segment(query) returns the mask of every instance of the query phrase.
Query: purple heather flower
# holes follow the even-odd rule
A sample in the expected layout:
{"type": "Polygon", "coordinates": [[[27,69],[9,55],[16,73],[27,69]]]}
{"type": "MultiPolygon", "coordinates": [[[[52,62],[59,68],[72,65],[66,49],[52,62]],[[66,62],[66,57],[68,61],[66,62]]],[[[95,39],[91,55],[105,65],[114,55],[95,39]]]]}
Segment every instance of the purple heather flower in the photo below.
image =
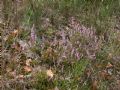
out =
{"type": "Polygon", "coordinates": [[[31,38],[30,36],[31,42],[31,44],[35,44],[37,36],[36,35],[35,30],[35,26],[34,23],[31,29],[31,36],[30,34],[31,38]]]}

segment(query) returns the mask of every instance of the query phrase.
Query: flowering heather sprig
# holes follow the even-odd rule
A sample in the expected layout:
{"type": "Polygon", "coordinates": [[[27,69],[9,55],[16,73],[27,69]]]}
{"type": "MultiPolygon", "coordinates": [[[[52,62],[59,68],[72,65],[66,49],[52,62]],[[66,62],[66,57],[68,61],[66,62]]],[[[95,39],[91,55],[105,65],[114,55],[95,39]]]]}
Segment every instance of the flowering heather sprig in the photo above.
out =
{"type": "Polygon", "coordinates": [[[95,33],[96,30],[93,27],[89,28],[81,24],[73,17],[72,19],[74,20],[70,20],[69,25],[70,26],[64,26],[57,31],[54,36],[54,40],[53,38],[50,42],[49,38],[42,38],[43,44],[42,49],[44,50],[48,44],[50,44],[49,46],[53,48],[55,48],[53,49],[59,52],[59,54],[57,58],[58,62],[60,62],[66,60],[70,60],[68,61],[75,60],[79,60],[84,56],[90,59],[95,59],[96,53],[100,46],[99,47],[99,43],[97,35],[95,33]],[[48,41],[48,43],[45,42],[48,41]]]}
{"type": "Polygon", "coordinates": [[[86,38],[94,38],[95,37],[95,33],[94,28],[88,28],[82,25],[73,17],[71,17],[69,21],[69,26],[71,27],[73,31],[72,30],[73,34],[77,32],[78,33],[80,33],[80,35],[85,37],[86,38]]]}
{"type": "Polygon", "coordinates": [[[36,43],[36,39],[37,37],[35,31],[35,26],[34,23],[31,29],[31,31],[30,35],[31,33],[30,37],[31,45],[34,45],[36,43]]]}

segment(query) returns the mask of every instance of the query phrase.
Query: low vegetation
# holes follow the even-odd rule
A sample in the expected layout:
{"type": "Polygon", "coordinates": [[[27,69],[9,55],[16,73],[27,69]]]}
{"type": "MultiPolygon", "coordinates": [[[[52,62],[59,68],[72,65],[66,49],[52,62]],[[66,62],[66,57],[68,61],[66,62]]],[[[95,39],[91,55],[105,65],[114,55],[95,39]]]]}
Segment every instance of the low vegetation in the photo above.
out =
{"type": "Polygon", "coordinates": [[[119,90],[120,86],[120,0],[3,0],[0,4],[0,43],[1,41],[0,48],[0,90],[119,90]]]}

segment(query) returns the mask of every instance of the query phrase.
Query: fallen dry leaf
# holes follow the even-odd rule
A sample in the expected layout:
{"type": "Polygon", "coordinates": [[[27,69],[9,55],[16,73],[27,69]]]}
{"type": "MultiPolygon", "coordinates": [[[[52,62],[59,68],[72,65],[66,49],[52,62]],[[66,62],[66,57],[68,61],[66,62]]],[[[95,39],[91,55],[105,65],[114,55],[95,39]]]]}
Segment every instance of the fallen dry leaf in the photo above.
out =
{"type": "Polygon", "coordinates": [[[6,68],[7,73],[8,72],[11,72],[13,70],[10,68],[6,68]]]}
{"type": "Polygon", "coordinates": [[[9,39],[9,35],[7,35],[2,39],[5,41],[7,41],[9,39]]]}
{"type": "Polygon", "coordinates": [[[57,86],[53,89],[55,90],[59,90],[57,86]]]}
{"type": "Polygon", "coordinates": [[[13,48],[18,51],[21,51],[21,47],[19,43],[15,43],[12,45],[12,49],[13,48]]]}
{"type": "Polygon", "coordinates": [[[92,84],[92,90],[99,90],[97,89],[98,85],[98,81],[96,80],[94,80],[92,84]]]}
{"type": "Polygon", "coordinates": [[[91,73],[92,73],[90,69],[87,69],[85,73],[86,73],[87,77],[90,77],[91,73]]]}
{"type": "Polygon", "coordinates": [[[111,54],[110,52],[108,55],[108,58],[112,58],[113,56],[112,52],[111,54]]]}
{"type": "Polygon", "coordinates": [[[114,66],[112,65],[109,61],[106,67],[106,68],[110,68],[114,66]]]}
{"type": "Polygon", "coordinates": [[[100,77],[104,79],[107,77],[108,73],[104,70],[100,72],[100,77]]]}
{"type": "Polygon", "coordinates": [[[24,66],[24,70],[27,72],[31,72],[32,70],[32,68],[28,66],[24,66]]]}
{"type": "Polygon", "coordinates": [[[9,71],[9,76],[13,78],[17,77],[16,76],[16,72],[14,71],[10,72],[9,71]]]}
{"type": "Polygon", "coordinates": [[[32,60],[31,59],[27,59],[26,61],[26,65],[29,66],[30,66],[30,64],[32,60]]]}
{"type": "Polygon", "coordinates": [[[47,70],[46,72],[47,76],[50,76],[48,77],[53,78],[54,74],[53,74],[52,70],[47,70]]]}
{"type": "Polygon", "coordinates": [[[15,37],[17,35],[18,35],[19,30],[15,29],[11,34],[13,34],[11,35],[15,37]]]}
{"type": "Polygon", "coordinates": [[[24,79],[24,75],[19,75],[15,78],[21,79],[24,79]]]}

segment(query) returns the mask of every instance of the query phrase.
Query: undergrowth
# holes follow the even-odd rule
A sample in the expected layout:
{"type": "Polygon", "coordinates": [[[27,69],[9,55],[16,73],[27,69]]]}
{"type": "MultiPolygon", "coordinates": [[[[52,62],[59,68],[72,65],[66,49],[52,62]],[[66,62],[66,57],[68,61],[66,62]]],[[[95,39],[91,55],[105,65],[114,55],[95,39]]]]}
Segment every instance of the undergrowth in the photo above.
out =
{"type": "Polygon", "coordinates": [[[4,9],[0,13],[2,13],[3,21],[0,21],[0,30],[1,36],[0,38],[2,43],[0,46],[1,50],[0,69],[0,89],[3,90],[56,90],[119,90],[120,86],[120,82],[119,78],[120,74],[120,38],[120,25],[120,1],[118,0],[28,0],[16,2],[6,0],[2,2],[3,6],[0,6],[4,9]]]}

